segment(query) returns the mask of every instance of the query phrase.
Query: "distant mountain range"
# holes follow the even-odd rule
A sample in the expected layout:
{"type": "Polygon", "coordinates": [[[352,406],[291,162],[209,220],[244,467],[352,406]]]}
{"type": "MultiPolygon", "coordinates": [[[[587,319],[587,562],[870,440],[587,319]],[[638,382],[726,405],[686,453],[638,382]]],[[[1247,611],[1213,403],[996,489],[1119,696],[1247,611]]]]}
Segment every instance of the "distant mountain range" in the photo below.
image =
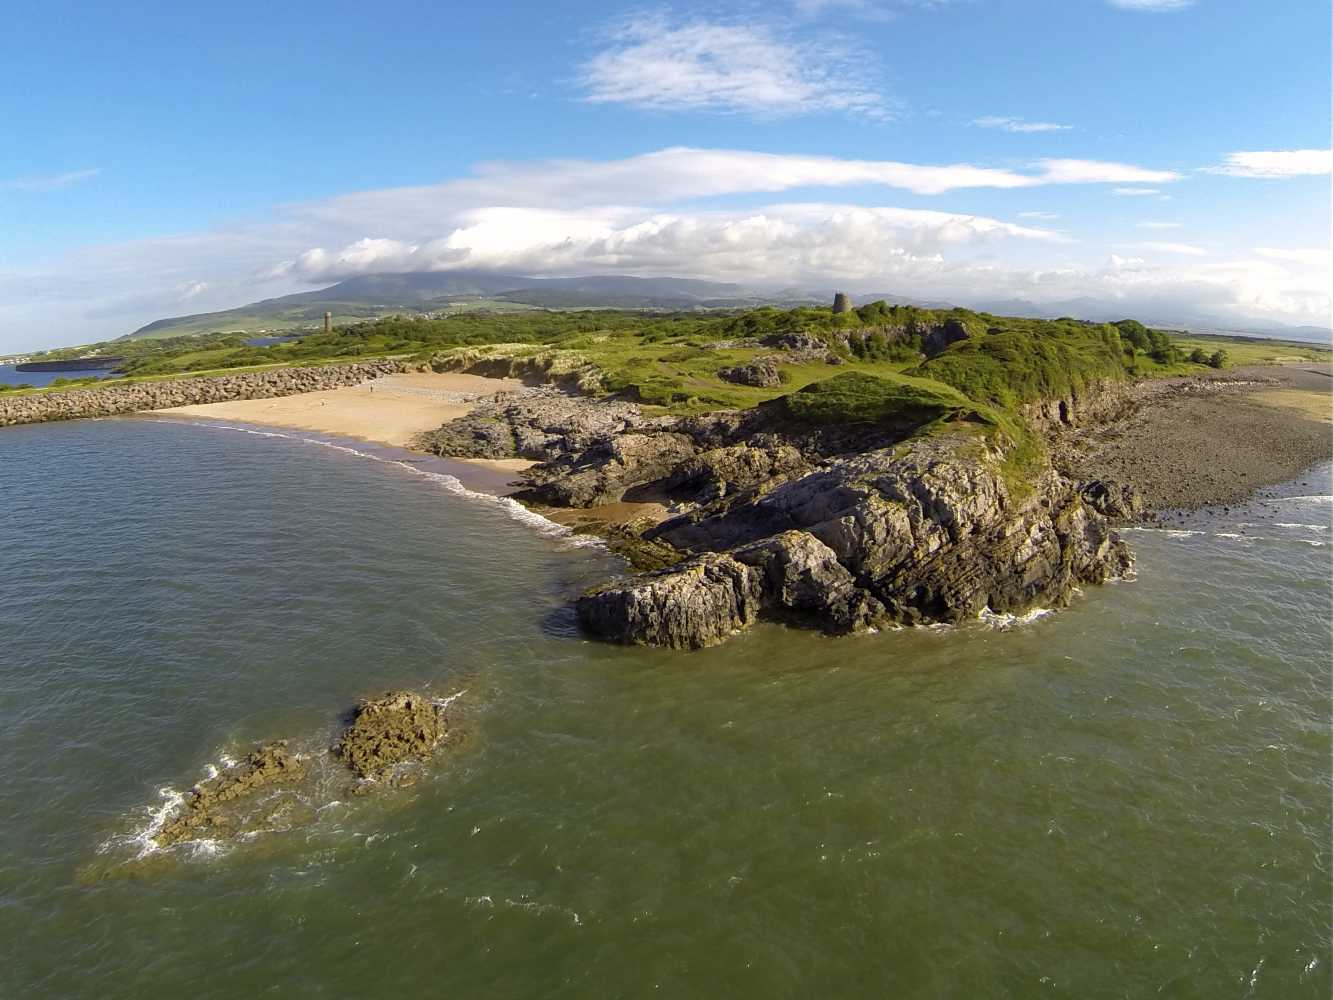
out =
{"type": "MultiPolygon", "coordinates": [[[[148,324],[121,339],[157,338],[225,331],[252,332],[308,328],[319,324],[328,311],[337,324],[397,313],[434,313],[486,308],[503,310],[608,308],[657,310],[747,308],[770,304],[783,307],[831,303],[834,290],[801,288],[760,290],[735,284],[680,278],[646,278],[612,275],[559,278],[539,278],[475,271],[359,275],[319,290],[263,300],[231,310],[165,318],[148,324]]],[[[1233,319],[1198,315],[1134,316],[1151,326],[1205,333],[1245,334],[1329,343],[1330,329],[1256,322],[1239,328],[1233,319]]],[[[1021,300],[976,300],[961,304],[991,314],[1052,318],[1066,316],[1098,322],[1127,318],[1125,306],[1087,298],[1042,304],[1021,300]]],[[[856,302],[884,301],[933,308],[950,309],[956,304],[879,292],[855,294],[856,302]]]]}
{"type": "Polygon", "coordinates": [[[800,304],[814,299],[776,294],[758,294],[733,284],[678,278],[644,278],[625,276],[591,276],[567,278],[536,278],[485,272],[455,271],[427,273],[378,274],[353,277],[327,288],[269,299],[226,311],[172,317],[154,321],[128,335],[128,339],[184,335],[223,331],[281,330],[320,324],[325,312],[332,312],[336,323],[396,313],[429,313],[467,308],[552,309],[604,308],[639,309],[743,308],[764,304],[800,304]]]}

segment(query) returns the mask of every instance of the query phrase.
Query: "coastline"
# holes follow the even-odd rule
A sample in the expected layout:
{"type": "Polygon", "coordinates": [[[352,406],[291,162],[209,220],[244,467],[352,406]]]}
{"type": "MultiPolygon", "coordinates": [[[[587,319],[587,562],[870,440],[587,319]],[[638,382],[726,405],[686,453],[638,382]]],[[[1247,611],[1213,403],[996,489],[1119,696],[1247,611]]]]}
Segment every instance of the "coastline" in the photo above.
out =
{"type": "MultiPolygon", "coordinates": [[[[165,408],[142,414],[151,417],[181,418],[302,431],[408,450],[418,435],[471,412],[478,401],[497,393],[521,391],[524,387],[520,380],[455,373],[425,373],[389,374],[361,384],[273,398],[233,400],[165,408]]],[[[451,472],[469,488],[502,496],[511,491],[511,479],[535,463],[521,459],[494,459],[450,458],[451,472]]]]}
{"type": "Polygon", "coordinates": [[[1109,480],[1130,485],[1139,493],[1150,517],[1243,503],[1266,488],[1303,477],[1314,465],[1333,460],[1333,380],[1328,366],[1306,364],[1233,368],[1220,377],[1143,382],[1132,387],[1128,406],[1110,419],[1055,434],[1056,466],[1075,480],[1109,480]]]}

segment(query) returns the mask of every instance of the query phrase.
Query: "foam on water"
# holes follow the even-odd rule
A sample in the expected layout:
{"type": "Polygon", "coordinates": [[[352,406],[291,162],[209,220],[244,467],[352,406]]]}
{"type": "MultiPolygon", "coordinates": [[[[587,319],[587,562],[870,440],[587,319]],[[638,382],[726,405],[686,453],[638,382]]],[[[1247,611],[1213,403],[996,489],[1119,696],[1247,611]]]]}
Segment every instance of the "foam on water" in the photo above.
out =
{"type": "Polygon", "coordinates": [[[1037,607],[1022,613],[997,613],[988,608],[984,608],[978,616],[978,620],[989,627],[1001,630],[1006,630],[1031,624],[1055,613],[1054,609],[1037,607]]]}
{"type": "Polygon", "coordinates": [[[379,455],[322,438],[265,430],[217,421],[189,421],[163,420],[172,423],[182,423],[191,426],[227,430],[263,437],[283,439],[326,448],[367,460],[398,467],[432,482],[459,497],[492,505],[509,517],[532,528],[541,534],[557,540],[570,547],[604,547],[603,541],[595,536],[576,534],[569,528],[559,524],[533,511],[511,498],[468,489],[456,476],[420,469],[412,462],[396,458],[379,455]]]}

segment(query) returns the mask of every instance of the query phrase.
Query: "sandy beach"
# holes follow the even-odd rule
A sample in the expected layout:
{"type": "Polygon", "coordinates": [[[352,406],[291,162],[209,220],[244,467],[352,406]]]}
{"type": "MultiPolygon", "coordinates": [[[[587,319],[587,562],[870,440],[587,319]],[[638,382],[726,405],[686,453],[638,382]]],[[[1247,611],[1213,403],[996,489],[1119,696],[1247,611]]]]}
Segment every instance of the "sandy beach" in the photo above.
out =
{"type": "MultiPolygon", "coordinates": [[[[411,373],[388,375],[360,385],[276,398],[241,400],[176,407],[154,411],[161,414],[236,421],[260,425],[313,431],[406,448],[417,435],[470,412],[478,399],[499,392],[523,389],[521,381],[455,373],[411,373]]],[[[521,460],[486,461],[487,467],[518,471],[532,464],[521,460]]]]}

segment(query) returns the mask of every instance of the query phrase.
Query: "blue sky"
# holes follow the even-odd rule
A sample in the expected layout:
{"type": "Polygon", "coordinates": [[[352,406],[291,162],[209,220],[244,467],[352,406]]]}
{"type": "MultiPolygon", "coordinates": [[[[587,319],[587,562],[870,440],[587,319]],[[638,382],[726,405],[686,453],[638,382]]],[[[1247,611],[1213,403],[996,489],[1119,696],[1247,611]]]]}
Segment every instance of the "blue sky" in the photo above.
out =
{"type": "Polygon", "coordinates": [[[963,302],[1092,300],[1156,319],[1327,324],[1329,311],[1330,11],[1324,0],[809,0],[679,5],[379,3],[78,4],[11,0],[0,17],[0,56],[10,83],[0,95],[0,351],[113,337],[163,315],[225,308],[375,270],[482,268],[529,273],[682,274],[766,286],[833,286],[963,302]]]}

